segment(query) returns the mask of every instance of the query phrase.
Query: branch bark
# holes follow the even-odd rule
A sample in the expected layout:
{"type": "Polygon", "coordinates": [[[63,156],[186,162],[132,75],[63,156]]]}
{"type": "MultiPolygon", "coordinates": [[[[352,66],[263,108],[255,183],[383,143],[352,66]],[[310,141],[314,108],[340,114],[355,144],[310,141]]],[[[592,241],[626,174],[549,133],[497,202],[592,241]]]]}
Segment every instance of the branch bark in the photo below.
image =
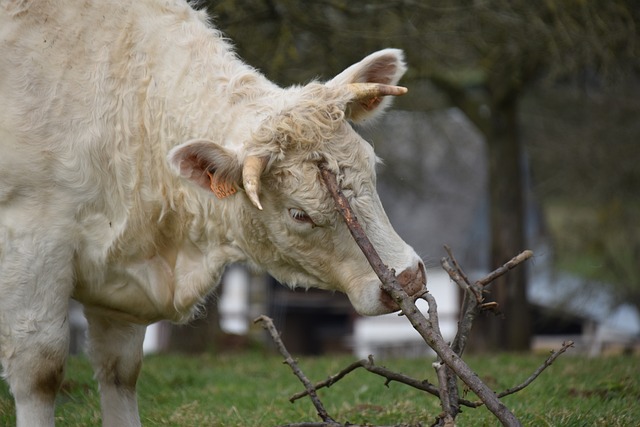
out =
{"type": "MultiPolygon", "coordinates": [[[[428,393],[439,398],[440,396],[438,387],[425,380],[417,380],[408,376],[394,372],[384,367],[376,365],[372,355],[367,359],[362,359],[355,362],[344,368],[334,375],[330,376],[326,380],[316,383],[313,387],[317,390],[322,388],[329,387],[337,382],[350,373],[359,368],[363,368],[370,372],[388,379],[384,384],[386,385],[393,381],[405,384],[428,393]]],[[[307,391],[305,390],[291,396],[289,399],[292,402],[308,395],[307,391]]],[[[475,402],[465,401],[472,406],[475,402]]]]}
{"type": "MultiPolygon", "coordinates": [[[[317,390],[330,387],[350,373],[359,368],[363,368],[370,372],[380,376],[386,378],[385,386],[393,381],[401,383],[426,392],[436,397],[440,398],[441,393],[440,388],[426,380],[418,380],[377,365],[376,366],[372,355],[369,358],[356,361],[344,368],[334,375],[330,376],[326,380],[318,382],[313,385],[313,389],[317,390]]],[[[530,376],[521,383],[496,394],[499,399],[509,395],[514,394],[524,389],[529,385],[562,354],[574,345],[574,341],[568,341],[563,343],[562,347],[551,354],[530,376]]],[[[481,401],[472,401],[460,398],[458,404],[471,408],[477,408],[485,404],[481,401]]],[[[308,391],[306,389],[291,396],[288,401],[293,402],[308,395],[308,391]]]]}
{"type": "Polygon", "coordinates": [[[318,397],[315,389],[309,380],[304,374],[290,354],[283,343],[273,322],[269,317],[263,315],[255,319],[254,323],[260,322],[263,326],[270,334],[280,353],[285,357],[285,361],[303,384],[318,413],[318,416],[325,422],[321,425],[334,426],[339,426],[341,425],[331,418],[328,414],[322,403],[318,397]]]}
{"type": "Polygon", "coordinates": [[[445,250],[448,256],[441,260],[441,265],[455,283],[460,287],[463,292],[463,301],[460,318],[456,335],[451,346],[453,351],[461,357],[466,347],[466,343],[472,327],[474,319],[480,311],[489,309],[497,311],[498,307],[495,303],[484,304],[484,299],[483,294],[485,290],[493,281],[532,257],[533,255],[532,251],[526,250],[514,257],[506,263],[479,280],[472,284],[463,270],[457,261],[450,248],[445,245],[445,250]]]}
{"type": "Polygon", "coordinates": [[[558,350],[554,351],[536,371],[522,383],[516,386],[497,394],[498,397],[501,398],[508,395],[513,394],[523,389],[533,382],[544,370],[548,367],[562,354],[571,347],[573,347],[574,343],[573,341],[568,341],[563,343],[562,347],[558,350]]]}

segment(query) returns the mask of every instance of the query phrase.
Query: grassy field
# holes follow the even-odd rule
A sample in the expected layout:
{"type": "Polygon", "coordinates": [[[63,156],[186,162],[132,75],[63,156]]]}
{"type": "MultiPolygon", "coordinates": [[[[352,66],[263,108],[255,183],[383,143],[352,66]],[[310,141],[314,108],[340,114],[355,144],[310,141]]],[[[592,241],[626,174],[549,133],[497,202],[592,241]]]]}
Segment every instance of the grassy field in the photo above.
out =
{"type": "MultiPolygon", "coordinates": [[[[279,356],[258,352],[232,355],[187,357],[175,356],[152,356],[146,358],[139,384],[139,402],[144,426],[180,426],[235,427],[274,426],[291,422],[318,421],[311,403],[305,399],[289,404],[288,397],[302,387],[279,356]]],[[[624,356],[590,359],[564,354],[534,383],[516,395],[503,399],[526,426],[636,426],[640,417],[640,357],[624,356]]],[[[402,422],[429,425],[439,411],[438,402],[435,398],[396,383],[386,388],[382,379],[361,369],[319,394],[331,415],[342,422],[388,425],[402,422]]],[[[85,357],[74,357],[69,361],[67,377],[57,404],[57,426],[100,426],[99,398],[90,367],[85,357]]],[[[470,357],[467,362],[494,389],[504,389],[522,381],[545,359],[546,355],[501,355],[470,357]]],[[[313,381],[320,381],[355,360],[349,356],[328,356],[319,358],[299,358],[300,366],[313,381]]],[[[390,360],[380,363],[394,370],[435,382],[430,359],[413,360],[390,360]]],[[[498,424],[485,408],[465,410],[458,418],[458,426],[493,426],[498,424]]],[[[13,402],[6,386],[3,382],[0,386],[0,426],[15,425],[13,402]]]]}

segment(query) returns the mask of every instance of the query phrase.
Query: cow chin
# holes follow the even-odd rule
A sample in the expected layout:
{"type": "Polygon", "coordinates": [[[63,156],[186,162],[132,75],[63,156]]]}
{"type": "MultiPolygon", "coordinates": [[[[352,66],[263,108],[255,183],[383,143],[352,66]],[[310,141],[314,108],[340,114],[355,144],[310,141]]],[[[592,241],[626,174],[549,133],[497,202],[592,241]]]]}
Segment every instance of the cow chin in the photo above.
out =
{"type": "MultiPolygon", "coordinates": [[[[362,286],[347,291],[347,295],[358,314],[368,316],[375,316],[394,312],[400,309],[398,305],[381,287],[381,282],[376,278],[370,280],[362,286]]],[[[424,266],[421,261],[415,268],[408,268],[396,276],[396,280],[408,295],[414,295],[423,290],[426,285],[426,274],[424,266]]]]}

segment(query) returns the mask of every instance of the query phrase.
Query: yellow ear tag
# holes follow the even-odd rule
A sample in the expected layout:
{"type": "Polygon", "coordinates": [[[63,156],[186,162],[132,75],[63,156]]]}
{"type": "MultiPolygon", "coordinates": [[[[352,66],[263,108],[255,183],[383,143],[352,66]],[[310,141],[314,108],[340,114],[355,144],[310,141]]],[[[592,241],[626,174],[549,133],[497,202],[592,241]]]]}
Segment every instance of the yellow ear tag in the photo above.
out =
{"type": "Polygon", "coordinates": [[[233,185],[234,184],[224,181],[217,181],[211,172],[207,170],[207,174],[210,179],[210,188],[215,195],[218,199],[222,199],[234,194],[238,191],[233,185]]]}

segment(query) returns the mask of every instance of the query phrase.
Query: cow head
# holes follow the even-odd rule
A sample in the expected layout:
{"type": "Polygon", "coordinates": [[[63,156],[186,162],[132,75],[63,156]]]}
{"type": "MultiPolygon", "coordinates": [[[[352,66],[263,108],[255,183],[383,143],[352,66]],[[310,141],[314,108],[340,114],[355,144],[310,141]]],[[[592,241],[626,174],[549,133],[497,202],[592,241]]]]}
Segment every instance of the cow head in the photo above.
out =
{"type": "Polygon", "coordinates": [[[399,273],[399,280],[410,295],[422,289],[426,281],[424,267],[415,252],[394,231],[383,209],[376,190],[375,166],[378,160],[370,144],[362,139],[350,124],[370,121],[382,113],[390,101],[390,95],[402,95],[407,89],[394,86],[405,71],[401,50],[388,49],[373,54],[347,69],[330,81],[282,90],[277,110],[260,118],[245,136],[240,150],[201,140],[188,142],[172,149],[168,159],[179,174],[229,202],[224,210],[235,240],[251,261],[264,268],[279,281],[293,285],[343,291],[360,314],[373,315],[397,310],[397,306],[380,290],[380,282],[348,231],[319,175],[318,163],[323,162],[335,173],[359,220],[384,262],[399,273]]]}

